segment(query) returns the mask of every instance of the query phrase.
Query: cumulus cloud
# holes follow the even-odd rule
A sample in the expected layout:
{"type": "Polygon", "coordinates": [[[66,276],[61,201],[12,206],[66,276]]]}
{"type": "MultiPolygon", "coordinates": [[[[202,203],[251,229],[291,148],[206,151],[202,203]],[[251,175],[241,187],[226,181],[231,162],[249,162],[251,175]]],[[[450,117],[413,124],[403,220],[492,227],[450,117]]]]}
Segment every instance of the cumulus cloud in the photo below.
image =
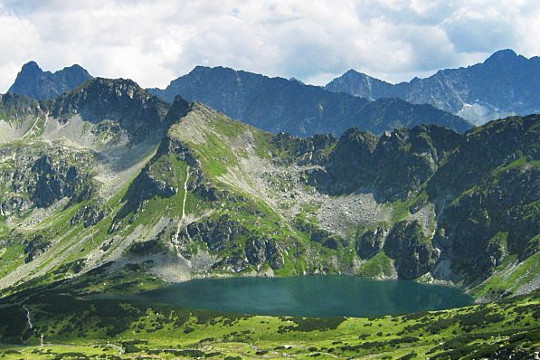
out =
{"type": "Polygon", "coordinates": [[[188,72],[196,65],[225,66],[276,76],[294,77],[307,82],[322,84],[351,68],[394,82],[408,80],[414,76],[427,76],[441,68],[468,65],[482,60],[498,49],[511,48],[527,56],[540,55],[540,3],[534,0],[459,0],[447,1],[415,0],[257,0],[95,0],[91,1],[57,0],[0,0],[0,41],[4,54],[0,59],[0,92],[5,92],[23,63],[35,59],[45,70],[56,70],[77,62],[96,76],[132,78],[145,87],[164,87],[173,79],[188,72]]]}

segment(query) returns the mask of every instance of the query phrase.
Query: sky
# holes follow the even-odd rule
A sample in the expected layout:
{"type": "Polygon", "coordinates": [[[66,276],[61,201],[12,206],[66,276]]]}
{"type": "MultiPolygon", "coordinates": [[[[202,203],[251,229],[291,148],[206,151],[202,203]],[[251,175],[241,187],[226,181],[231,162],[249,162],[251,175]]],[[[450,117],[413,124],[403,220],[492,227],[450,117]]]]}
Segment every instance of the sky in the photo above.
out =
{"type": "Polygon", "coordinates": [[[84,67],[94,76],[113,78],[131,78],[144,87],[165,87],[172,80],[187,73],[197,65],[222,66],[287,78],[294,77],[307,83],[322,85],[348,70],[353,69],[393,83],[431,75],[440,69],[466,66],[481,62],[496,50],[509,48],[527,57],[540,56],[540,1],[528,0],[232,0],[0,0],[0,93],[6,92],[24,63],[34,59],[44,70],[55,71],[76,63],[84,67]]]}

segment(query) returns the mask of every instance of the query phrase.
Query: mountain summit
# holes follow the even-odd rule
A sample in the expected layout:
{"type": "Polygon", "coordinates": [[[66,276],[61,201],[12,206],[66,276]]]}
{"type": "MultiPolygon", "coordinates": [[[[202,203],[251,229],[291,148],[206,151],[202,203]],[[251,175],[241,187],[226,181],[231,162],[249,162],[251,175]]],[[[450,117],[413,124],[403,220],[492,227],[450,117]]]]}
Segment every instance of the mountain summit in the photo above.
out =
{"type": "Polygon", "coordinates": [[[453,113],[479,125],[491,120],[509,115],[524,115],[540,112],[540,101],[537,95],[540,90],[540,57],[533,57],[528,59],[521,55],[516,54],[512,49],[497,51],[482,63],[463,68],[441,70],[429,78],[422,79],[416,78],[410,81],[397,84],[391,84],[352,70],[333,80],[325,88],[330,91],[346,93],[365,98],[374,99],[393,97],[397,97],[415,104],[429,104],[441,110],[453,113]]]}
{"type": "Polygon", "coordinates": [[[26,95],[37,100],[51,99],[76,88],[93,77],[84,68],[76,64],[53,73],[49,71],[43,71],[35,61],[30,61],[23,66],[16,79],[13,85],[9,88],[8,92],[26,95]]]}
{"type": "Polygon", "coordinates": [[[514,51],[510,49],[503,49],[505,50],[501,50],[497,51],[490,56],[485,62],[485,63],[489,63],[506,64],[516,61],[517,58],[520,58],[523,62],[523,60],[527,60],[524,56],[520,55],[519,55],[514,51]]]}

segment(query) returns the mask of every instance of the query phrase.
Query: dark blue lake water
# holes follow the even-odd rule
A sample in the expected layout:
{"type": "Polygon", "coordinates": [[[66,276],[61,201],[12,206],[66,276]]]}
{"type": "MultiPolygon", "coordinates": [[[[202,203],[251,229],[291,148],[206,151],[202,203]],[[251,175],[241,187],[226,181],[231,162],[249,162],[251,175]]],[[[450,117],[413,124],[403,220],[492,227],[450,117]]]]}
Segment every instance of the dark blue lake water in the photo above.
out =
{"type": "Polygon", "coordinates": [[[245,314],[307,316],[347,316],[362,317],[389,314],[397,314],[444,309],[468,305],[473,303],[473,299],[458,289],[449,287],[421,284],[415,282],[398,280],[380,281],[358,278],[350,276],[300,276],[284,278],[234,278],[194,280],[173,285],[142,294],[139,300],[148,302],[174,304],[197,309],[211,309],[245,314]]]}

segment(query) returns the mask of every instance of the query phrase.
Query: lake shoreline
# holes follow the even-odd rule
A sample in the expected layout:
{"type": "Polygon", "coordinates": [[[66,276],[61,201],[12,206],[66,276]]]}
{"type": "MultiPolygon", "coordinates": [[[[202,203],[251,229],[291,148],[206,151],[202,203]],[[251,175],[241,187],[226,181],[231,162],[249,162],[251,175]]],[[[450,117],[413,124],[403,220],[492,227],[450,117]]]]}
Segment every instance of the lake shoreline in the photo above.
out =
{"type": "Polygon", "coordinates": [[[183,307],[268,316],[335,316],[358,317],[389,315],[460,307],[474,304],[474,299],[459,288],[417,282],[410,280],[376,280],[344,275],[312,275],[308,276],[276,277],[218,277],[193,279],[189,281],[173,284],[127,297],[140,301],[164,303],[183,307]],[[387,303],[387,308],[380,307],[383,301],[387,303]],[[267,297],[274,300],[266,302],[267,297]]]}

